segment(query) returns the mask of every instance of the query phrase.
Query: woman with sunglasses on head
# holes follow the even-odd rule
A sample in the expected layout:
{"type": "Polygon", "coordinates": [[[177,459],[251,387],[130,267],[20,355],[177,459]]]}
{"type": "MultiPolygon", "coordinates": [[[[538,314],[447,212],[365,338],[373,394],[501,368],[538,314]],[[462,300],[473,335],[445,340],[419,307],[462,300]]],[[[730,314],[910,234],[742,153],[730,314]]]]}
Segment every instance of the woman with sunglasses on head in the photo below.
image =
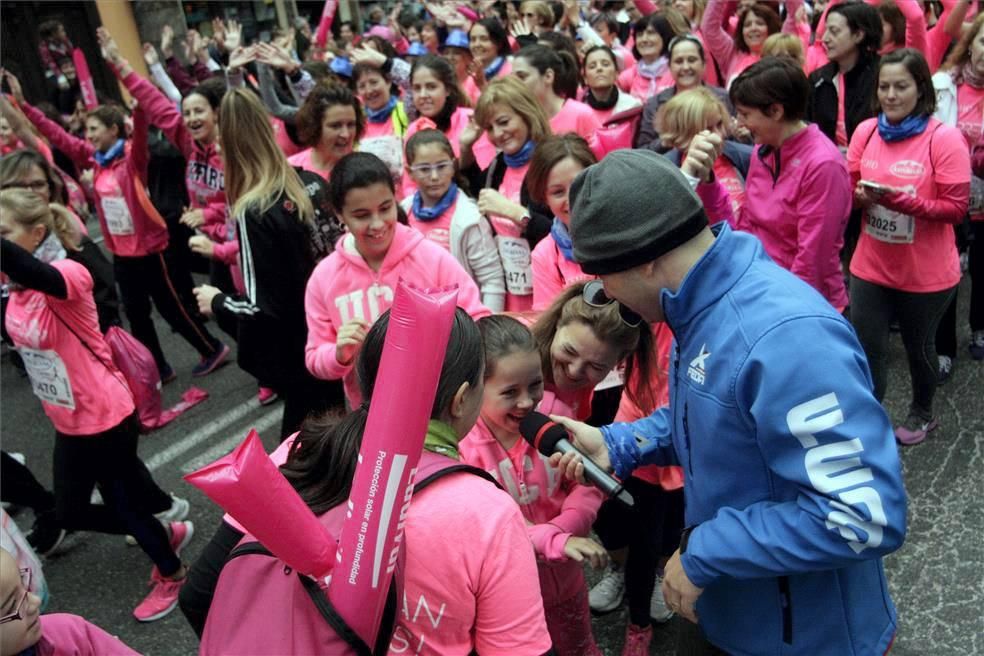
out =
{"type": "Polygon", "coordinates": [[[693,35],[684,35],[672,38],[668,48],[669,70],[673,80],[673,84],[645,102],[638,132],[634,142],[635,148],[646,148],[659,152],[665,152],[666,148],[661,141],[655,119],[661,107],[678,93],[694,88],[706,88],[724,103],[733,116],[733,109],[726,90],[706,84],[706,71],[714,67],[713,62],[707,62],[703,43],[693,35]]]}
{"type": "Polygon", "coordinates": [[[625,364],[625,379],[637,381],[635,385],[622,391],[643,408],[654,404],[647,400],[651,393],[648,381],[655,371],[651,331],[638,315],[608,297],[600,281],[592,280],[568,286],[537,319],[531,329],[539,347],[544,379],[544,394],[538,410],[544,414],[560,415],[583,421],[591,415],[594,390],[618,365],[625,364]]]}
{"type": "Polygon", "coordinates": [[[482,303],[493,312],[502,312],[505,304],[505,287],[502,266],[488,219],[481,214],[475,202],[467,194],[467,184],[459,186],[458,164],[450,143],[444,135],[436,130],[422,130],[409,139],[406,148],[407,169],[417,185],[417,191],[401,203],[408,218],[409,225],[449,251],[475,281],[480,290],[482,303]]]}
{"type": "Polygon", "coordinates": [[[732,84],[730,94],[737,111],[739,123],[749,130],[757,145],[752,157],[745,183],[745,199],[734,227],[758,236],[770,258],[812,286],[841,313],[849,303],[839,254],[844,242],[844,232],[851,209],[851,184],[841,153],[816,125],[804,122],[810,87],[802,68],[786,58],[765,58],[745,70],[732,84]]]}
{"type": "Polygon", "coordinates": [[[855,204],[864,209],[863,229],[850,264],[852,304],[851,319],[871,368],[875,396],[879,401],[885,396],[888,376],[887,358],[889,326],[894,318],[898,320],[908,360],[912,383],[910,408],[905,420],[895,425],[895,438],[905,446],[920,443],[939,425],[932,406],[938,382],[938,360],[935,347],[937,327],[960,282],[961,274],[952,225],[962,222],[967,213],[972,162],[961,131],[932,117],[937,102],[928,66],[921,52],[902,48],[882,58],[878,71],[877,99],[881,110],[878,116],[860,124],[851,141],[847,159],[854,190],[855,204]]]}
{"type": "Polygon", "coordinates": [[[550,229],[549,211],[531,202],[525,180],[535,146],[551,134],[549,123],[539,104],[526,86],[512,75],[489,84],[479,100],[474,121],[462,135],[462,167],[469,180],[472,193],[477,197],[479,210],[489,218],[495,235],[505,275],[507,292],[505,310],[510,311],[528,310],[532,305],[532,288],[531,251],[550,229]],[[475,162],[470,146],[483,132],[500,152],[484,171],[475,162]]]}

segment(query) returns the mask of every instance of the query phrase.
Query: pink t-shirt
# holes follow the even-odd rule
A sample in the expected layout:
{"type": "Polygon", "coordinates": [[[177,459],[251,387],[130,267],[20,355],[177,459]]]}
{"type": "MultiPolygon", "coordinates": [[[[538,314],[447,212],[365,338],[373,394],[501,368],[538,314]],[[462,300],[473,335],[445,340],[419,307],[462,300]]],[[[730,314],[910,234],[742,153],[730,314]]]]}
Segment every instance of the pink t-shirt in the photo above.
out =
{"type": "Polygon", "coordinates": [[[550,119],[551,132],[556,135],[572,132],[591,142],[596,132],[601,128],[602,124],[595,112],[586,104],[573,99],[569,99],[564,102],[561,110],[550,119]]]}
{"type": "MultiPolygon", "coordinates": [[[[952,224],[903,215],[877,204],[865,211],[860,238],[850,265],[850,273],[868,282],[908,292],[931,292],[945,290],[958,284],[961,277],[952,224]]],[[[923,134],[894,143],[883,142],[875,127],[877,119],[873,118],[862,123],[855,132],[848,153],[848,166],[852,175],[898,189],[921,198],[936,198],[936,185],[968,183],[970,179],[966,144],[960,132],[932,118],[923,134]]]]}
{"type": "Polygon", "coordinates": [[[727,192],[731,205],[733,216],[739,216],[741,208],[745,200],[745,187],[743,179],[736,168],[728,159],[723,156],[719,156],[715,161],[713,165],[713,170],[716,178],[721,184],[727,192]]]}
{"type": "MultiPolygon", "coordinates": [[[[531,249],[519,226],[510,219],[490,214],[489,219],[494,232],[506,279],[507,288],[505,310],[509,312],[520,312],[528,310],[532,307],[533,281],[531,262],[531,249]]],[[[511,201],[520,203],[522,186],[529,164],[519,167],[507,167],[498,191],[511,201]]]]}
{"type": "Polygon", "coordinates": [[[114,366],[110,350],[99,330],[97,313],[92,294],[93,282],[88,270],[81,264],[65,259],[51,263],[64,277],[68,298],[61,300],[30,289],[12,290],[6,312],[5,327],[23,359],[31,380],[32,388],[56,430],[63,434],[85,436],[98,434],[116,426],[133,413],[135,408],[131,392],[121,372],[114,366]],[[81,342],[80,337],[97,356],[97,361],[81,342]]]}
{"type": "Polygon", "coordinates": [[[308,148],[288,157],[288,162],[293,166],[318,174],[326,180],[330,180],[330,169],[322,169],[317,167],[313,164],[312,157],[314,150],[313,148],[308,148]]]}
{"type": "Polygon", "coordinates": [[[276,117],[270,116],[269,118],[271,126],[274,132],[275,139],[285,156],[289,157],[301,151],[303,147],[293,142],[286,130],[284,122],[276,117]]]}
{"type": "Polygon", "coordinates": [[[419,220],[412,211],[412,207],[407,212],[409,225],[423,234],[427,239],[436,243],[449,252],[451,252],[450,241],[450,231],[451,221],[454,214],[457,203],[456,201],[441,215],[433,220],[425,221],[419,220]]]}
{"type": "Polygon", "coordinates": [[[406,523],[406,572],[403,597],[398,604],[397,626],[388,651],[390,655],[430,654],[437,655],[478,653],[487,656],[538,656],[550,650],[551,642],[546,626],[535,559],[521,512],[509,495],[474,475],[457,474],[436,481],[410,503],[406,523]]]}

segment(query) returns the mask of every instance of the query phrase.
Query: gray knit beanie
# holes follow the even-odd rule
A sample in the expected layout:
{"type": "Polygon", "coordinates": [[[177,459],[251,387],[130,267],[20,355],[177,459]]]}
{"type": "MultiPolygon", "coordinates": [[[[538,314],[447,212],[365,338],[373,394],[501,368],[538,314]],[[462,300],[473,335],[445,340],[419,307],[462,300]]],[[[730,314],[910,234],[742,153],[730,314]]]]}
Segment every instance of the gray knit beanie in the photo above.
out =
{"type": "Polygon", "coordinates": [[[577,176],[570,188],[570,226],[574,257],[586,274],[599,275],[624,271],[654,260],[696,236],[708,223],[702,203],[680,170],[663,156],[648,150],[620,149],[609,154],[599,163],[589,167],[577,176]]]}

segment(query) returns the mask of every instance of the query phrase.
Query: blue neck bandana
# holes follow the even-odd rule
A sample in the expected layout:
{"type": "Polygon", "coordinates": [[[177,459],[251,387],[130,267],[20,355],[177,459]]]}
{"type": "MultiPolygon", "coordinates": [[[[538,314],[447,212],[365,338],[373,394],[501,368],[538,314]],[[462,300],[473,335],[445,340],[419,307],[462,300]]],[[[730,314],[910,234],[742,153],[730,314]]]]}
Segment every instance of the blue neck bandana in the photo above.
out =
{"type": "Polygon", "coordinates": [[[908,116],[898,124],[891,124],[883,112],[878,114],[878,130],[879,134],[884,141],[889,143],[901,141],[911,137],[916,136],[924,132],[928,124],[930,115],[913,116],[913,115],[908,116]]]}
{"type": "Polygon", "coordinates": [[[503,153],[506,165],[511,168],[517,168],[526,165],[531,159],[535,146],[534,142],[532,140],[528,140],[519,151],[511,155],[503,153]]]}
{"type": "Polygon", "coordinates": [[[428,208],[422,207],[422,198],[419,189],[414,195],[412,205],[412,210],[415,217],[422,222],[429,222],[443,215],[456,200],[458,193],[458,186],[452,181],[448,190],[438,203],[432,207],[428,208]]]}

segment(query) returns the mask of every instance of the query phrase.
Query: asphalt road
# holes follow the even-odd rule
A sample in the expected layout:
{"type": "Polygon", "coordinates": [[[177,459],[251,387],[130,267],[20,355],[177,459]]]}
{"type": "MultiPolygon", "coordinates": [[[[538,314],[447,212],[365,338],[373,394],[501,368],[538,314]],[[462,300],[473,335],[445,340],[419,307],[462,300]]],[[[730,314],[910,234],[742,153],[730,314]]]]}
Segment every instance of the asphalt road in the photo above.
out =
{"type": "MultiPolygon", "coordinates": [[[[984,484],[984,363],[971,361],[966,355],[967,332],[961,320],[960,353],[954,375],[937,397],[942,425],[926,443],[902,451],[907,488],[910,496],[908,542],[884,562],[901,621],[893,655],[984,654],[984,540],[984,508],[980,499],[984,484]]],[[[190,500],[196,534],[183,557],[193,561],[218,524],[222,512],[180,477],[232,450],[252,426],[258,428],[268,450],[276,444],[281,412],[280,404],[261,408],[256,401],[257,384],[233,363],[201,380],[189,377],[197,355],[161,322],[157,330],[179,378],[165,388],[165,406],[174,404],[184,390],[193,384],[209,392],[209,399],[161,430],[141,437],[140,453],[163,488],[190,500]]],[[[49,611],[77,613],[115,634],[138,651],[155,656],[193,654],[197,649],[196,638],[178,611],[156,624],[138,624],[130,614],[148,590],[150,562],[137,547],[126,546],[123,537],[86,533],[73,536],[70,549],[44,563],[51,594],[49,611]]],[[[44,484],[50,486],[53,430],[29,388],[4,355],[0,364],[0,441],[4,450],[24,453],[31,468],[44,484]]],[[[894,342],[892,381],[886,407],[899,420],[907,407],[908,375],[898,338],[894,342]]],[[[595,620],[595,636],[606,654],[620,654],[626,618],[624,610],[595,620]]],[[[679,618],[656,629],[651,654],[671,654],[679,618]]],[[[16,519],[25,531],[31,524],[31,513],[25,510],[16,519]]],[[[966,287],[959,316],[966,317],[966,287]]]]}

